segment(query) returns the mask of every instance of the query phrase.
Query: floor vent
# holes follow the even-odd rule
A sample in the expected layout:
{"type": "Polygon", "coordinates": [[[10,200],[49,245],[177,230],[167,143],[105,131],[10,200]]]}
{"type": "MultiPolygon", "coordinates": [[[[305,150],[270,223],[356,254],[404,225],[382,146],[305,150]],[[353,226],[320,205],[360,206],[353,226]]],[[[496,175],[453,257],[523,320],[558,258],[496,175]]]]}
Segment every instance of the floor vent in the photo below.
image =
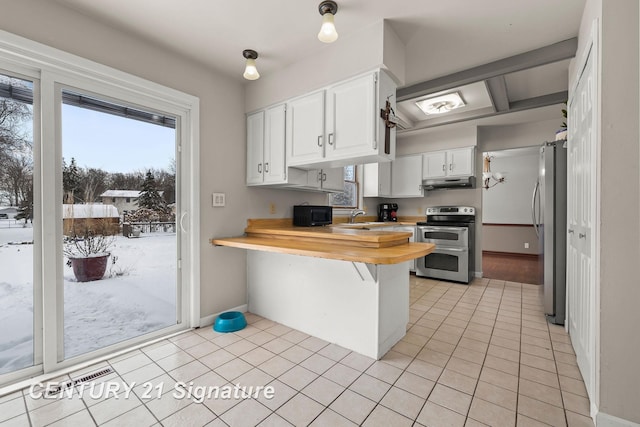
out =
{"type": "Polygon", "coordinates": [[[74,387],[79,384],[85,383],[112,373],[114,372],[112,368],[109,367],[93,373],[92,373],[76,379],[70,380],[66,382],[59,384],[55,387],[49,388],[46,394],[47,397],[54,396],[59,394],[65,390],[74,387]]]}

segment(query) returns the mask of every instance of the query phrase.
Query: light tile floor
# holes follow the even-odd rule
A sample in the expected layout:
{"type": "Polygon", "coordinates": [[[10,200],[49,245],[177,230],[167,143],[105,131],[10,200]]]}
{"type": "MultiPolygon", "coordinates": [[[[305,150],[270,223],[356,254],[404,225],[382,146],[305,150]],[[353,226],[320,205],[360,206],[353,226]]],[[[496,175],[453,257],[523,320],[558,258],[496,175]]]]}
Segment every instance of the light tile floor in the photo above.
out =
{"type": "Polygon", "coordinates": [[[120,385],[118,395],[90,397],[75,390],[69,399],[32,399],[26,389],[0,398],[0,426],[137,426],[306,426],[537,426],[593,426],[589,414],[589,402],[569,339],[563,328],[547,324],[541,308],[541,286],[483,279],[476,280],[469,286],[412,277],[410,319],[407,335],[379,362],[252,314],[247,314],[249,326],[237,333],[219,334],[208,328],[192,331],[57,379],[70,380],[109,366],[116,372],[95,381],[120,385]],[[209,398],[200,403],[191,398],[176,398],[175,384],[181,381],[193,386],[274,386],[274,398],[224,399],[209,398]],[[123,386],[137,384],[127,399],[123,386]]]}

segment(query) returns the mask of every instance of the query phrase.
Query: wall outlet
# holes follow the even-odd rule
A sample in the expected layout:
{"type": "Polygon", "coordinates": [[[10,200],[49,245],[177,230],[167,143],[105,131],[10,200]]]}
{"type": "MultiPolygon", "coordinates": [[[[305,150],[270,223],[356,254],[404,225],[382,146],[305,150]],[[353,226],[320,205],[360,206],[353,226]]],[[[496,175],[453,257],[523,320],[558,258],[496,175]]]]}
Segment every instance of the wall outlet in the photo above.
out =
{"type": "Polygon", "coordinates": [[[417,209],[417,214],[419,215],[423,215],[424,213],[424,212],[423,208],[419,207],[417,209]]]}
{"type": "Polygon", "coordinates": [[[270,203],[269,208],[269,213],[272,214],[276,214],[276,205],[274,203],[270,203]]]}
{"type": "Polygon", "coordinates": [[[524,243],[524,248],[527,249],[529,249],[529,243],[527,242],[524,243]]]}
{"type": "Polygon", "coordinates": [[[225,193],[212,193],[212,206],[215,207],[225,207],[226,197],[225,193]]]}

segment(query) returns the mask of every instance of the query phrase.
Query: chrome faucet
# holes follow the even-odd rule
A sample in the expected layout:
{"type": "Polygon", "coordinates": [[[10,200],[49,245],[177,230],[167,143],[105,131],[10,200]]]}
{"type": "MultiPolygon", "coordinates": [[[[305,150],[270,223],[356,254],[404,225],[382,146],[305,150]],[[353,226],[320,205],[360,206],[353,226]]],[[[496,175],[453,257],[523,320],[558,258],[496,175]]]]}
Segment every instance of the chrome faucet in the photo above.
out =
{"type": "Polygon", "coordinates": [[[355,218],[359,215],[363,215],[367,213],[366,212],[362,210],[353,210],[350,212],[349,223],[352,224],[355,222],[355,218]]]}

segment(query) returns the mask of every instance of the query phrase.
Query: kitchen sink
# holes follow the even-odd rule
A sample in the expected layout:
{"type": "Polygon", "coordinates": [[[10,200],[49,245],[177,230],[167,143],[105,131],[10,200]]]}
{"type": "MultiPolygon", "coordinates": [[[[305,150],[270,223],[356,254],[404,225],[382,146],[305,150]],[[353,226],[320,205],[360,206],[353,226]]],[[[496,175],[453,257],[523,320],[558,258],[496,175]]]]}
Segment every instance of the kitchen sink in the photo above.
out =
{"type": "Polygon", "coordinates": [[[389,223],[383,222],[357,222],[353,223],[343,223],[333,224],[333,227],[352,228],[358,228],[368,226],[384,225],[389,223]]]}

